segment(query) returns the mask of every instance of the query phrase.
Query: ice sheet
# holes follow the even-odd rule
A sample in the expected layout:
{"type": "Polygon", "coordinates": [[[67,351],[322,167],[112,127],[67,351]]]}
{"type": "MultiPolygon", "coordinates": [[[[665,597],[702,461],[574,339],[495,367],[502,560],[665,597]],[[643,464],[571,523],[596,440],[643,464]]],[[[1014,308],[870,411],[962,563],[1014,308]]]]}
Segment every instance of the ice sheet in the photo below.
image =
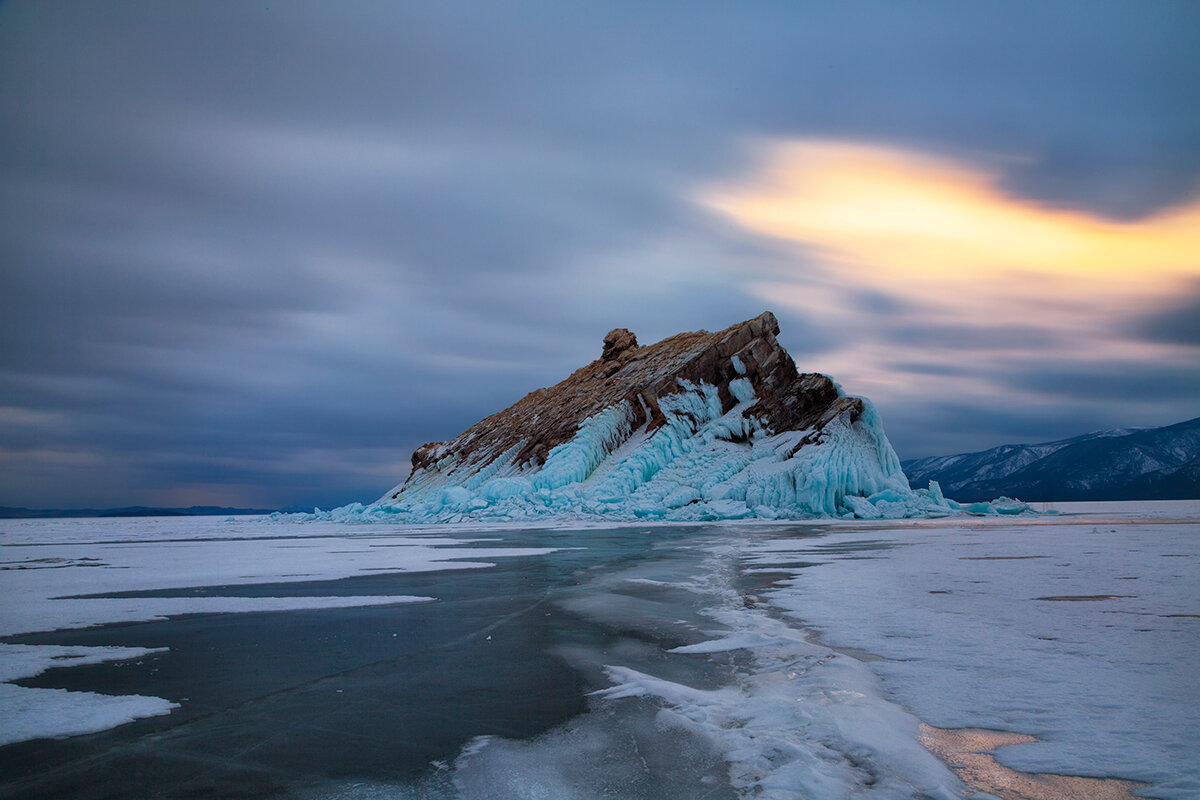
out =
{"type": "MultiPolygon", "coordinates": [[[[1176,521],[1187,508],[1137,505],[1081,516],[885,521],[831,520],[807,524],[754,521],[706,526],[664,537],[644,559],[581,575],[579,583],[548,588],[547,611],[564,610],[622,634],[617,643],[560,652],[595,687],[590,712],[531,741],[481,738],[419,785],[371,787],[382,797],[603,797],[873,798],[879,800],[963,797],[967,790],[916,741],[918,719],[944,727],[983,726],[1034,734],[1045,741],[999,750],[1000,761],[1019,770],[1126,777],[1154,783],[1144,794],[1178,800],[1200,796],[1200,744],[1194,731],[1200,586],[1200,521],[1176,521]],[[687,772],[680,785],[663,778],[687,772]]],[[[439,558],[525,552],[482,539],[505,538],[498,529],[458,548],[437,536],[379,526],[258,525],[273,534],[230,538],[230,549],[281,558],[271,569],[294,569],[307,558],[318,575],[344,574],[396,549],[387,564],[442,568],[439,558]]],[[[106,709],[107,699],[77,698],[84,718],[119,721],[138,713],[165,713],[147,697],[106,709]]],[[[63,552],[73,558],[50,568],[0,573],[0,587],[10,574],[103,573],[83,560],[95,545],[76,535],[63,552]]],[[[158,544],[132,537],[111,552],[216,546],[213,537],[174,536],[158,544]]],[[[12,653],[0,676],[44,666],[66,650],[12,653]]],[[[152,655],[101,648],[76,654],[94,659],[152,655]]],[[[59,719],[58,697],[34,698],[59,719]]],[[[356,782],[343,795],[365,796],[356,782]]],[[[213,567],[214,573],[236,576],[237,570],[213,567]]],[[[654,536],[641,525],[629,535],[654,536]]]]}
{"type": "Polygon", "coordinates": [[[701,797],[913,800],[973,796],[953,772],[918,744],[918,720],[949,726],[986,726],[1038,735],[1045,741],[999,750],[1000,761],[1021,770],[1134,778],[1154,783],[1143,794],[1177,800],[1196,797],[1200,745],[1194,732],[1197,594],[1200,522],[1165,522],[1162,505],[1130,505],[1095,516],[886,521],[831,520],[813,524],[729,523],[707,526],[674,547],[665,541],[656,558],[590,576],[583,584],[554,591],[552,604],[623,635],[604,647],[565,647],[561,654],[596,686],[588,713],[529,742],[482,736],[420,786],[338,787],[328,797],[518,798],[701,797]],[[1110,600],[1038,600],[1043,597],[1123,595],[1110,600]],[[688,782],[683,789],[661,782],[663,774],[688,782]]]}
{"type": "Polygon", "coordinates": [[[49,645],[31,645],[0,643],[0,683],[38,675],[48,669],[58,667],[75,666],[138,658],[157,653],[167,652],[165,648],[61,646],[49,645]]]}
{"type": "Polygon", "coordinates": [[[91,521],[49,526],[38,520],[7,521],[4,528],[11,533],[0,547],[0,635],[118,622],[153,619],[172,614],[293,609],[403,602],[421,598],[402,597],[230,598],[197,597],[102,599],[75,599],[82,595],[209,586],[332,580],[355,575],[489,567],[496,558],[545,555],[554,548],[507,548],[443,537],[433,537],[398,527],[370,529],[370,535],[351,535],[363,530],[333,525],[277,525],[251,519],[215,524],[207,520],[173,521],[167,526],[153,520],[126,520],[119,529],[101,525],[91,539],[80,532],[91,528],[91,521]],[[59,538],[57,533],[66,527],[72,536],[59,538]],[[119,531],[128,534],[123,538],[108,538],[119,531]]]}
{"type": "Polygon", "coordinates": [[[42,737],[60,737],[100,731],[139,718],[166,714],[178,705],[160,698],[137,695],[111,696],[88,692],[70,692],[66,690],[22,687],[8,682],[38,675],[47,669],[141,658],[158,653],[167,652],[165,648],[51,646],[0,644],[0,712],[4,720],[0,728],[0,745],[42,737]]]}
{"type": "MultiPolygon", "coordinates": [[[[555,549],[490,547],[487,542],[434,536],[397,527],[373,527],[365,537],[362,529],[318,524],[301,526],[272,524],[257,518],[218,520],[207,518],[138,518],[115,520],[6,520],[0,538],[0,636],[161,619],[175,615],[300,610],[421,602],[434,598],[404,595],[286,597],[285,584],[300,581],[325,581],[365,574],[487,568],[498,558],[544,555],[555,549]],[[281,584],[280,596],[85,597],[91,595],[248,584],[281,584]]],[[[29,688],[0,682],[0,719],[5,719],[3,743],[41,736],[63,736],[100,730],[140,717],[169,713],[174,704],[160,698],[136,696],[113,697],[91,693],[29,688]]],[[[33,676],[48,668],[140,657],[149,651],[114,648],[69,648],[0,644],[0,681],[33,676]]]]}

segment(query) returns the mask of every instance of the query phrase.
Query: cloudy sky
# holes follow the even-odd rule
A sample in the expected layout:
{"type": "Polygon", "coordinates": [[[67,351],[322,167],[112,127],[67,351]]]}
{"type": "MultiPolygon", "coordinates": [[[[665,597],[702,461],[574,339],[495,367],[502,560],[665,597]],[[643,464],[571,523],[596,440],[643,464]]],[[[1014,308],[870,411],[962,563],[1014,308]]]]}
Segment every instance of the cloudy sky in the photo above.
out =
{"type": "Polygon", "coordinates": [[[599,355],[603,334],[622,325],[648,343],[681,330],[716,329],[772,309],[801,371],[822,371],[876,402],[901,458],[1072,436],[1103,427],[1167,424],[1200,416],[1200,4],[1193,2],[758,2],[68,3],[43,0],[0,4],[0,504],[39,507],[203,504],[322,507],[377,497],[405,476],[413,447],[447,437],[599,355]]]}

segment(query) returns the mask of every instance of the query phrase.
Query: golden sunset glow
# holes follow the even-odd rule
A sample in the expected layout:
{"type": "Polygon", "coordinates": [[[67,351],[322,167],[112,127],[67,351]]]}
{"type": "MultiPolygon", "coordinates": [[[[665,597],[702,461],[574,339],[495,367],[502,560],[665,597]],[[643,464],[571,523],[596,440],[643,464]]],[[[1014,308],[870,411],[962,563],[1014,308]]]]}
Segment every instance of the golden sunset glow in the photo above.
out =
{"type": "Polygon", "coordinates": [[[705,193],[700,199],[749,231],[795,244],[795,256],[748,277],[747,290],[773,306],[797,310],[819,330],[835,332],[841,346],[814,359],[809,368],[840,375],[850,387],[886,402],[921,402],[930,380],[937,380],[940,390],[982,401],[996,393],[995,377],[1016,365],[1044,364],[1161,363],[1189,357],[1159,343],[1128,336],[1122,326],[1131,314],[1153,312],[1192,290],[1200,273],[1200,200],[1133,221],[1118,221],[1083,211],[1049,207],[1005,192],[998,171],[913,150],[822,140],[804,140],[764,144],[759,169],[743,179],[705,193]],[[966,373],[948,372],[919,380],[894,365],[906,359],[921,361],[925,368],[971,366],[966,373]],[[882,310],[873,311],[865,297],[883,298],[882,310]]]}
{"type": "Polygon", "coordinates": [[[932,283],[959,292],[972,289],[999,290],[1006,296],[1075,290],[1090,295],[1163,292],[1187,278],[1200,275],[1200,201],[1133,222],[1117,221],[1079,211],[1050,208],[1008,195],[1000,187],[997,175],[975,166],[901,149],[823,141],[804,141],[768,145],[762,171],[744,183],[709,193],[702,200],[753,231],[801,243],[826,267],[851,269],[866,279],[893,287],[903,283],[932,283]]]}

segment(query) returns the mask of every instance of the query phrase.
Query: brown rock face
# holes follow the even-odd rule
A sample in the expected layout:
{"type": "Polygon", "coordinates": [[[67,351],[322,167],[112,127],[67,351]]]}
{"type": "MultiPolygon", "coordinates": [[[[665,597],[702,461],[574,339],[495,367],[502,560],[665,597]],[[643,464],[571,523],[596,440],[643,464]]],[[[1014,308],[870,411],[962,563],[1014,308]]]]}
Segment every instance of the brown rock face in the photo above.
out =
{"type": "Polygon", "coordinates": [[[620,328],[610,331],[605,337],[603,343],[602,360],[609,361],[616,359],[620,354],[637,347],[636,337],[629,329],[620,328]]]}
{"type": "Polygon", "coordinates": [[[552,448],[572,439],[585,419],[625,400],[632,411],[632,428],[646,425],[651,432],[666,422],[659,405],[661,398],[682,391],[680,381],[717,386],[724,412],[738,403],[730,389],[729,382],[743,377],[749,380],[759,401],[745,413],[762,421],[773,432],[821,428],[831,419],[847,412],[853,421],[862,413],[862,400],[841,396],[827,375],[798,372],[790,355],[775,341],[780,329],[774,314],[767,313],[715,333],[702,331],[678,334],[651,345],[639,346],[633,332],[617,328],[605,336],[602,357],[579,369],[557,385],[532,392],[512,406],[477,423],[450,442],[425,444],[412,455],[413,473],[408,481],[434,470],[446,473],[473,472],[515,448],[514,465],[541,466],[552,448]]]}

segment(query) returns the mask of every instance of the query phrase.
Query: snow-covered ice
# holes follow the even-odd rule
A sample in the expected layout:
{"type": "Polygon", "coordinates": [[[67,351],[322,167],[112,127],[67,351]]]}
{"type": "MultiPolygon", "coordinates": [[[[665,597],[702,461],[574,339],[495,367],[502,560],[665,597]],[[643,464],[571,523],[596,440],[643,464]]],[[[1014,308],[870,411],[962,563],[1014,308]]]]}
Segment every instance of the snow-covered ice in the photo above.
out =
{"type": "Polygon", "coordinates": [[[1200,502],[1165,504],[1107,504],[1110,515],[935,524],[839,528],[818,539],[765,538],[745,548],[746,567],[790,576],[765,594],[766,601],[790,618],[821,633],[821,643],[874,658],[869,664],[883,681],[888,696],[937,727],[978,727],[1032,734],[1043,741],[998,750],[999,762],[1022,771],[1122,777],[1152,783],[1145,796],[1179,798],[1200,796],[1200,691],[1194,678],[1200,649],[1200,502]]]}
{"type": "Polygon", "coordinates": [[[13,686],[9,681],[35,676],[53,667],[74,666],[140,658],[164,651],[166,648],[94,647],[0,644],[0,710],[3,714],[3,723],[0,727],[0,745],[42,737],[60,737],[100,731],[143,717],[167,714],[178,705],[161,698],[132,695],[116,696],[85,692],[13,686]]]}

